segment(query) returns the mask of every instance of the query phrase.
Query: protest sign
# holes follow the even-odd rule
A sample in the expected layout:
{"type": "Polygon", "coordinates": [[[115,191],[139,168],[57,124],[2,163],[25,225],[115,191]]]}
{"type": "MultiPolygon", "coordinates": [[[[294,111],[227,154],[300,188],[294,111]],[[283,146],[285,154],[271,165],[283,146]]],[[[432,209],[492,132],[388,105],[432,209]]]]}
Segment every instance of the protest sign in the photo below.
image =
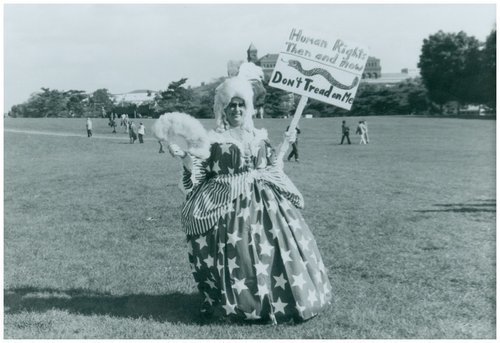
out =
{"type": "Polygon", "coordinates": [[[279,55],[269,82],[270,86],[328,103],[344,109],[350,110],[362,76],[368,57],[368,49],[357,44],[350,43],[338,38],[315,33],[298,28],[292,28],[283,48],[279,55]]]}

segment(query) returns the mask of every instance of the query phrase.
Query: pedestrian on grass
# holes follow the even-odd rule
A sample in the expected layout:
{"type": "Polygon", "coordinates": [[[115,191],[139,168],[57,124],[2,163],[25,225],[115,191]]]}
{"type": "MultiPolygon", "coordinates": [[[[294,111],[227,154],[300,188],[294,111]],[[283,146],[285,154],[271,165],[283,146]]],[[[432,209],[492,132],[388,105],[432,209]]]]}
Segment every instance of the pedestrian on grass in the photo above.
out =
{"type": "MultiPolygon", "coordinates": [[[[292,150],[288,156],[287,159],[289,162],[293,156],[294,157],[296,162],[299,162],[298,142],[298,136],[301,132],[301,131],[298,125],[297,125],[295,129],[295,133],[291,135],[290,140],[289,140],[291,144],[292,148],[292,150]]],[[[289,126],[288,126],[286,131],[288,132],[289,128],[289,126]]]]}
{"type": "Polygon", "coordinates": [[[345,137],[347,140],[348,144],[352,144],[351,143],[349,136],[349,132],[350,130],[349,128],[346,124],[346,122],[344,119],[342,122],[342,134],[341,145],[343,144],[345,137]]]}
{"type": "Polygon", "coordinates": [[[367,144],[366,139],[365,132],[366,128],[362,120],[358,122],[358,126],[356,130],[356,134],[360,135],[360,143],[358,144],[367,144]]]}
{"type": "Polygon", "coordinates": [[[364,134],[366,143],[369,144],[368,127],[366,120],[363,120],[364,130],[364,134]]]}
{"type": "Polygon", "coordinates": [[[113,128],[112,134],[113,133],[117,134],[116,133],[116,125],[115,114],[113,113],[111,113],[109,118],[109,122],[108,125],[113,128]]]}
{"type": "Polygon", "coordinates": [[[138,136],[140,144],[141,143],[143,143],[143,139],[145,132],[145,128],[142,122],[139,125],[138,132],[138,136]]]}
{"type": "Polygon", "coordinates": [[[135,144],[134,143],[137,139],[137,127],[133,121],[130,121],[129,124],[128,128],[130,141],[131,144],[135,144]]]}
{"type": "Polygon", "coordinates": [[[92,135],[92,120],[89,118],[87,118],[86,125],[87,133],[88,137],[91,137],[92,135]]]}
{"type": "Polygon", "coordinates": [[[280,322],[303,321],[314,317],[330,302],[332,289],[321,257],[313,236],[299,210],[304,205],[302,195],[284,173],[269,142],[266,129],[255,129],[252,119],[254,111],[252,86],[246,79],[235,77],[225,80],[216,90],[214,106],[217,129],[210,133],[211,141],[205,145],[208,158],[198,157],[174,144],[168,145],[171,155],[181,159],[183,164],[183,189],[186,194],[186,200],[181,213],[182,224],[187,236],[189,259],[198,288],[204,299],[201,311],[207,316],[225,316],[234,319],[280,322]]]}

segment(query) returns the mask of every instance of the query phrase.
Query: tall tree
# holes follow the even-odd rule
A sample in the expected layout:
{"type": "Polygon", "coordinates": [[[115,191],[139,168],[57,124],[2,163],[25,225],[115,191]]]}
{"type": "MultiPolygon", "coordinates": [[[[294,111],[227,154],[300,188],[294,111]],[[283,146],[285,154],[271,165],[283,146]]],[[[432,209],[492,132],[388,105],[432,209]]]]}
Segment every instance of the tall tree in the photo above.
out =
{"type": "Polygon", "coordinates": [[[420,68],[423,81],[429,93],[429,97],[440,106],[441,110],[444,104],[450,101],[467,102],[474,102],[477,96],[474,92],[478,67],[479,43],[474,37],[469,37],[462,30],[458,33],[446,33],[440,31],[435,34],[429,36],[423,43],[418,67],[420,68]]]}
{"type": "Polygon", "coordinates": [[[191,101],[193,97],[192,90],[185,88],[184,85],[188,78],[183,78],[178,81],[174,81],[170,83],[166,90],[158,92],[155,96],[156,105],[159,111],[164,112],[172,112],[176,111],[185,112],[189,112],[191,105],[191,101]]]}
{"type": "Polygon", "coordinates": [[[481,55],[481,60],[483,68],[481,74],[481,81],[479,85],[479,88],[483,95],[482,99],[485,104],[493,109],[497,108],[496,107],[496,29],[494,29],[487,38],[483,49],[481,55]]]}
{"type": "Polygon", "coordinates": [[[103,88],[104,89],[99,89],[93,92],[89,99],[89,103],[91,112],[92,112],[93,116],[106,116],[106,112],[112,111],[114,105],[114,101],[112,96],[107,89],[103,88]]]}

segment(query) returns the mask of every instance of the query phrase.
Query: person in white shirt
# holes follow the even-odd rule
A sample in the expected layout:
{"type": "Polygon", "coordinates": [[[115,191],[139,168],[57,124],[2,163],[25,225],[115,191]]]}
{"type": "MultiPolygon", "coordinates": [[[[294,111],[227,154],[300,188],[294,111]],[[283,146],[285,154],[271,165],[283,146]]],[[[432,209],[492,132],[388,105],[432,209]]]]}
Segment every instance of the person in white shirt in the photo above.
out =
{"type": "Polygon", "coordinates": [[[141,122],[138,129],[138,134],[139,142],[142,143],[143,143],[143,137],[145,133],[145,127],[142,122],[141,122]]]}
{"type": "Polygon", "coordinates": [[[87,118],[86,125],[87,133],[88,137],[91,137],[92,135],[92,122],[90,118],[87,118]]]}

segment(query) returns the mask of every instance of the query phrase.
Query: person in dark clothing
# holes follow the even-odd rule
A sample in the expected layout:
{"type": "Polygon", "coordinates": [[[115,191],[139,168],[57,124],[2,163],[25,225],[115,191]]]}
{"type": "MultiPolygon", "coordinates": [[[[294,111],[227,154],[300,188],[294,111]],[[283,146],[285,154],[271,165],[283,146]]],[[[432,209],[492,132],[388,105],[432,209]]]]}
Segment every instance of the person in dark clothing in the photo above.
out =
{"type": "MultiPolygon", "coordinates": [[[[298,126],[294,129],[296,130],[295,139],[293,142],[291,140],[292,150],[288,156],[287,160],[290,161],[292,157],[295,157],[295,161],[298,162],[299,162],[298,143],[298,134],[302,133],[301,132],[300,128],[298,126]]],[[[289,127],[288,125],[286,132],[287,130],[288,132],[289,127]]]]}
{"type": "Polygon", "coordinates": [[[342,121],[342,136],[341,143],[339,144],[343,144],[345,137],[347,140],[348,144],[352,144],[351,143],[349,136],[349,130],[350,130],[348,126],[346,124],[346,120],[342,121]]]}

